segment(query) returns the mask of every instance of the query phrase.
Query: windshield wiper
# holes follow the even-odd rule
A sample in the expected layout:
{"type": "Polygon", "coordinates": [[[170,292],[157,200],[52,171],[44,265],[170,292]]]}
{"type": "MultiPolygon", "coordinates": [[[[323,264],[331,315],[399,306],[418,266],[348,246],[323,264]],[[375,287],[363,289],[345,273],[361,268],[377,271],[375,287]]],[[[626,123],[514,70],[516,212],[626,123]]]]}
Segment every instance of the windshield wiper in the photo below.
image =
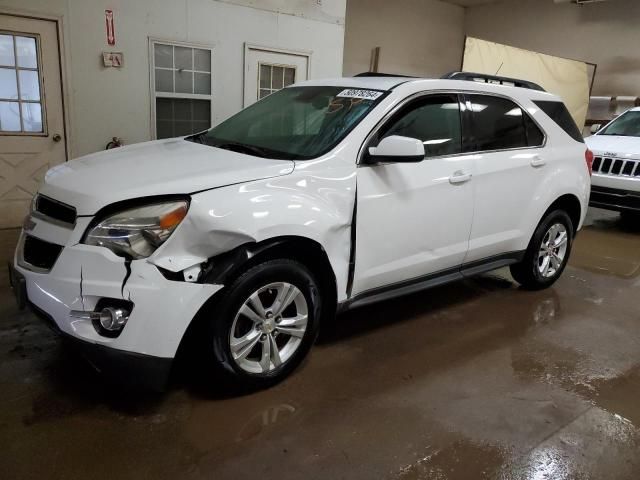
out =
{"type": "Polygon", "coordinates": [[[238,143],[221,143],[223,144],[213,145],[214,147],[228,150],[252,155],[267,158],[271,156],[267,149],[251,145],[244,144],[238,143]]]}
{"type": "Polygon", "coordinates": [[[206,129],[205,131],[197,133],[193,135],[186,137],[185,140],[191,141],[195,143],[204,144],[206,144],[205,140],[205,136],[208,132],[206,129]]]}

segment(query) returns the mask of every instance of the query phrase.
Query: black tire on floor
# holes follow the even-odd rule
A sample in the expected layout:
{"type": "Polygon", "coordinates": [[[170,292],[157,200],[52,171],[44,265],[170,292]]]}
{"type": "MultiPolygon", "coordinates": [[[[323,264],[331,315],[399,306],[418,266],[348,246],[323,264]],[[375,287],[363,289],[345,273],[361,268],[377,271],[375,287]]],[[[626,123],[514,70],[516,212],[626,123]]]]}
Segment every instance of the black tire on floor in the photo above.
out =
{"type": "Polygon", "coordinates": [[[571,251],[575,229],[570,218],[566,212],[562,210],[554,210],[546,215],[539,224],[534,233],[531,239],[523,259],[520,263],[512,265],[510,269],[513,278],[525,288],[531,290],[538,290],[546,288],[552,285],[561,275],[568,262],[571,251]],[[544,277],[539,270],[538,265],[538,259],[540,247],[545,236],[551,227],[558,223],[562,224],[565,228],[567,232],[567,249],[562,264],[551,277],[544,277]]]}
{"type": "Polygon", "coordinates": [[[200,359],[206,363],[202,366],[209,370],[212,379],[221,374],[230,384],[243,390],[255,390],[271,386],[288,376],[303,361],[317,337],[322,302],[320,290],[314,276],[303,264],[291,259],[272,259],[252,267],[231,282],[204,313],[206,323],[201,341],[200,359]],[[266,373],[250,373],[241,368],[234,359],[231,351],[230,340],[231,329],[236,315],[248,297],[261,288],[274,282],[285,282],[298,288],[303,295],[308,309],[308,323],[301,342],[289,359],[276,368],[266,373]]]}
{"type": "Polygon", "coordinates": [[[640,221],[640,212],[636,211],[624,211],[620,213],[622,222],[632,224],[630,223],[635,222],[640,221]]]}

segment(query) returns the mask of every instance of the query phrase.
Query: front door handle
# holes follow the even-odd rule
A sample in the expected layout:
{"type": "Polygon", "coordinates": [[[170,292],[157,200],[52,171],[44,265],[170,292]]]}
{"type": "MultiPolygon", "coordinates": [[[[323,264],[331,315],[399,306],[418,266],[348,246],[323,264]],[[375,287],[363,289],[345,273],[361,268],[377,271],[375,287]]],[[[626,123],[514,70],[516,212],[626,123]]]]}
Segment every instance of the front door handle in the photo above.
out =
{"type": "Polygon", "coordinates": [[[546,162],[543,158],[538,155],[536,155],[532,157],[530,164],[534,167],[540,167],[545,165],[547,163],[546,162]]]}
{"type": "Polygon", "coordinates": [[[452,184],[459,184],[464,183],[472,179],[472,175],[461,170],[459,170],[455,172],[449,178],[449,182],[452,184]]]}

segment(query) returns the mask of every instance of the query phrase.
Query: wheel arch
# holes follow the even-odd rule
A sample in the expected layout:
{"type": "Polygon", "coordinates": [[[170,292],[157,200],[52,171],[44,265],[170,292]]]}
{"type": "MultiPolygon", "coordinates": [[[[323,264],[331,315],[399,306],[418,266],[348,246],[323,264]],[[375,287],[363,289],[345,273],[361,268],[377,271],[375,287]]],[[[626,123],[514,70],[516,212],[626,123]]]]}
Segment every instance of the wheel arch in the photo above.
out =
{"type": "MultiPolygon", "coordinates": [[[[270,238],[259,242],[251,242],[243,244],[230,251],[210,258],[204,268],[202,283],[212,283],[226,285],[230,283],[245,271],[265,261],[277,258],[284,258],[296,260],[308,268],[315,277],[323,294],[323,301],[320,321],[321,325],[332,318],[336,314],[337,306],[337,283],[335,274],[326,251],[320,243],[307,237],[295,236],[290,235],[270,238]]],[[[225,290],[224,287],[204,303],[192,320],[180,343],[177,357],[185,353],[185,346],[191,343],[198,334],[204,318],[203,313],[214,307],[216,301],[225,290]]]]}
{"type": "Polygon", "coordinates": [[[540,222],[551,212],[558,209],[566,212],[569,216],[572,223],[574,236],[577,233],[582,215],[582,206],[577,196],[573,194],[564,194],[556,199],[546,210],[540,219],[540,222]]]}

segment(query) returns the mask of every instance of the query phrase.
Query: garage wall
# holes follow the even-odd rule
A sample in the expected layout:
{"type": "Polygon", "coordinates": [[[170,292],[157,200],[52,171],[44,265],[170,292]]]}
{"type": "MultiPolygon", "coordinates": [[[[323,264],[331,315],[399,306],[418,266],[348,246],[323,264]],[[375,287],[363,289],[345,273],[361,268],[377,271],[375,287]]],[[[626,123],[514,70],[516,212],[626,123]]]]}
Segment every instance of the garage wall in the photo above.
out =
{"type": "Polygon", "coordinates": [[[570,4],[554,4],[552,0],[509,0],[493,4],[468,8],[465,17],[465,33],[470,36],[549,54],[598,64],[593,95],[640,95],[640,58],[637,53],[640,42],[640,30],[638,23],[640,16],[640,3],[636,0],[614,0],[581,6],[570,4]]]}
{"type": "Polygon", "coordinates": [[[102,149],[113,136],[121,137],[127,144],[151,139],[148,37],[205,44],[213,47],[213,100],[214,122],[218,123],[242,108],[243,82],[243,52],[245,42],[277,48],[311,51],[310,78],[339,76],[342,70],[345,0],[323,0],[319,6],[317,2],[293,2],[281,0],[250,1],[246,0],[90,0],[0,0],[0,10],[11,9],[38,14],[63,16],[67,84],[69,95],[67,101],[71,127],[71,158],[102,149]],[[123,51],[124,67],[120,69],[104,69],[101,63],[101,51],[123,51]],[[106,44],[104,9],[113,9],[115,17],[116,46],[111,47],[106,44]],[[259,4],[260,8],[249,6],[259,4]]]}
{"type": "Polygon", "coordinates": [[[435,0],[348,0],[347,6],[344,53],[344,74],[348,76],[369,70],[371,52],[374,47],[381,46],[378,71],[420,76],[439,76],[453,70],[459,70],[461,65],[464,39],[464,8],[435,0]]]}

